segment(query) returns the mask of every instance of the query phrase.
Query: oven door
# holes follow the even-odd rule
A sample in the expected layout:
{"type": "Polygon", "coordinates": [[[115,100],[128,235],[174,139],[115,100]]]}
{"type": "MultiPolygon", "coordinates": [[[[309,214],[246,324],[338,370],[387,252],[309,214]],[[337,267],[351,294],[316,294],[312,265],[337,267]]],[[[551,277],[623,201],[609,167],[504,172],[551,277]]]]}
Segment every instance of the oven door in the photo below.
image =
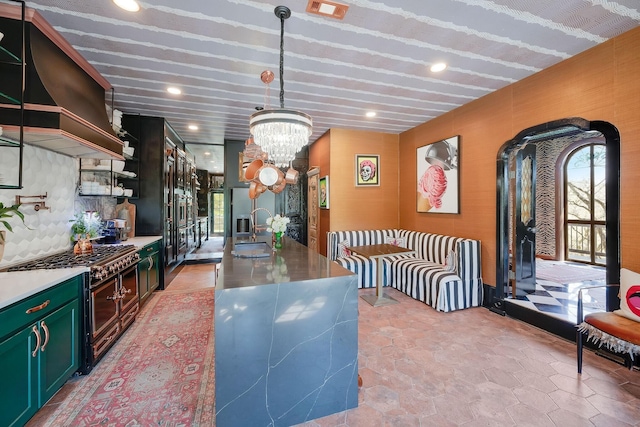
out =
{"type": "Polygon", "coordinates": [[[119,290],[119,277],[115,275],[100,282],[90,290],[90,295],[91,302],[90,305],[90,312],[92,323],[91,334],[92,342],[106,331],[111,329],[114,324],[118,324],[118,319],[120,312],[119,308],[120,306],[119,301],[120,297],[119,290]]]}
{"type": "Polygon", "coordinates": [[[120,273],[121,281],[121,314],[122,328],[123,330],[131,324],[134,320],[139,308],[138,281],[137,270],[137,263],[129,267],[120,273]]]}

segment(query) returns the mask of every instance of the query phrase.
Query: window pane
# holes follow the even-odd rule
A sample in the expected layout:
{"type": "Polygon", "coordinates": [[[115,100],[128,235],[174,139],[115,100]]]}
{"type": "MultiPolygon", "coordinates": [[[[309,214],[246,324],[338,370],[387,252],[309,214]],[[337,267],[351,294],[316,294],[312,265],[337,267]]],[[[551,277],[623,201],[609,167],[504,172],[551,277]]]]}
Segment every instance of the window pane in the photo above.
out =
{"type": "Polygon", "coordinates": [[[568,259],[578,261],[591,262],[591,226],[584,224],[569,224],[567,228],[568,236],[567,242],[568,246],[567,250],[568,254],[568,259]]]}
{"type": "Polygon", "coordinates": [[[571,220],[591,220],[591,193],[590,195],[591,181],[590,146],[586,146],[578,150],[569,157],[567,165],[567,218],[571,220]]]}
{"type": "Polygon", "coordinates": [[[593,161],[594,169],[594,220],[599,221],[606,221],[606,166],[606,150],[604,146],[599,145],[594,147],[594,157],[593,161]]]}

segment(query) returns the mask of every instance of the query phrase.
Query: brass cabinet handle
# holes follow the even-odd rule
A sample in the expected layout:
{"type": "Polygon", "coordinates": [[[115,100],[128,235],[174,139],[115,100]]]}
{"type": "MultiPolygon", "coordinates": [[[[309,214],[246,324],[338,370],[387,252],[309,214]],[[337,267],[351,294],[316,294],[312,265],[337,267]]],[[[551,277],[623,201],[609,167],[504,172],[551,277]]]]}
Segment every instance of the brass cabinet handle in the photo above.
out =
{"type": "Polygon", "coordinates": [[[154,262],[153,257],[149,256],[148,259],[149,260],[149,264],[148,271],[149,271],[153,268],[154,262]]]}
{"type": "Polygon", "coordinates": [[[37,339],[35,348],[32,353],[32,357],[35,357],[40,346],[41,342],[41,337],[38,329],[36,325],[35,324],[32,328],[32,330],[35,334],[37,339]]]}
{"type": "Polygon", "coordinates": [[[45,335],[45,339],[40,349],[43,353],[45,350],[45,348],[48,343],[49,339],[49,332],[48,328],[43,320],[42,322],[41,320],[41,326],[44,331],[45,335]]]}
{"type": "Polygon", "coordinates": [[[49,305],[50,301],[51,300],[46,300],[46,301],[39,305],[28,309],[26,310],[26,314],[30,314],[38,311],[43,309],[49,305]]]}

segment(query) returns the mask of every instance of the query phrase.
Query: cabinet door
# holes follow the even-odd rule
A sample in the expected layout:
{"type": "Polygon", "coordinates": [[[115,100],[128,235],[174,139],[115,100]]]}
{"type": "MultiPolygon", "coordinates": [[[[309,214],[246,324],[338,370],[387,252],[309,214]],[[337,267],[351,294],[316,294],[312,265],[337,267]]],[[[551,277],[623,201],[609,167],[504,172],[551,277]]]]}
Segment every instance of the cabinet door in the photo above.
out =
{"type": "Polygon", "coordinates": [[[34,324],[10,337],[0,343],[0,359],[2,363],[2,373],[0,377],[0,426],[22,426],[38,411],[37,385],[37,364],[38,356],[37,345],[42,344],[37,340],[38,326],[34,324]],[[36,350],[35,357],[31,354],[36,350]]]}
{"type": "Polygon", "coordinates": [[[79,326],[80,320],[78,299],[68,303],[44,318],[39,323],[42,342],[39,353],[40,359],[40,389],[39,406],[43,406],[73,374],[79,368],[79,349],[80,331],[79,326]]]}
{"type": "Polygon", "coordinates": [[[142,303],[146,300],[149,295],[150,291],[148,283],[149,281],[148,277],[149,273],[150,262],[148,257],[143,257],[138,264],[138,278],[139,294],[140,302],[142,303]]]}
{"type": "Polygon", "coordinates": [[[159,254],[160,253],[156,252],[149,256],[150,266],[148,273],[148,286],[149,292],[152,292],[159,287],[159,254]]]}

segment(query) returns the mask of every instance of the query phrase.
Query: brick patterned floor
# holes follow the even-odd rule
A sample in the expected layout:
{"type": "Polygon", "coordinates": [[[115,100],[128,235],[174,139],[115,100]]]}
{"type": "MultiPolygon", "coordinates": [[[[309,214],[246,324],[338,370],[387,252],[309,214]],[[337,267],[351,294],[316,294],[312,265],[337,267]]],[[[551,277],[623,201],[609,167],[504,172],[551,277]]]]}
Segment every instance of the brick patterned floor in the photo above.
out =
{"type": "MultiPolygon", "coordinates": [[[[305,423],[304,427],[449,426],[613,426],[640,426],[640,372],[629,370],[586,349],[582,375],[577,375],[575,344],[515,319],[500,316],[484,308],[476,308],[448,313],[441,313],[392,289],[385,289],[386,293],[398,300],[398,304],[374,308],[360,298],[359,303],[359,372],[364,382],[359,392],[359,407],[305,423]]],[[[174,290],[214,286],[215,264],[186,265],[168,289],[174,290]]],[[[71,380],[30,422],[28,426],[38,426],[65,396],[73,385],[71,380]]],[[[360,295],[374,293],[373,289],[359,290],[360,295]]]]}

